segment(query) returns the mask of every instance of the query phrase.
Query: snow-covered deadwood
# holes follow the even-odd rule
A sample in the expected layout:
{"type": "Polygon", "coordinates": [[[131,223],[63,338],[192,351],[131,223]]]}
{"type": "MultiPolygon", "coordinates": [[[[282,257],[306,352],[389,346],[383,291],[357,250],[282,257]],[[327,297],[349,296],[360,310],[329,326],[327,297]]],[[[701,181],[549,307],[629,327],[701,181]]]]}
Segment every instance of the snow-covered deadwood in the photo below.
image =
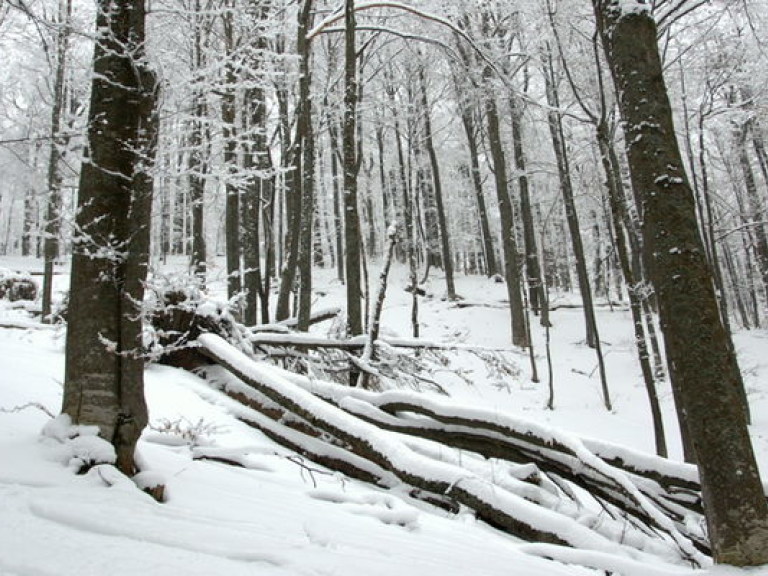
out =
{"type": "Polygon", "coordinates": [[[255,426],[277,441],[322,464],[361,479],[389,485],[393,482],[449,499],[474,511],[478,519],[524,540],[588,549],[640,560],[650,554],[678,563],[706,564],[708,548],[699,505],[698,484],[694,468],[597,442],[584,442],[563,432],[503,414],[483,412],[407,392],[378,393],[311,380],[253,360],[214,334],[199,336],[200,350],[234,377],[218,378],[218,385],[232,400],[229,407],[240,419],[255,426]]]}

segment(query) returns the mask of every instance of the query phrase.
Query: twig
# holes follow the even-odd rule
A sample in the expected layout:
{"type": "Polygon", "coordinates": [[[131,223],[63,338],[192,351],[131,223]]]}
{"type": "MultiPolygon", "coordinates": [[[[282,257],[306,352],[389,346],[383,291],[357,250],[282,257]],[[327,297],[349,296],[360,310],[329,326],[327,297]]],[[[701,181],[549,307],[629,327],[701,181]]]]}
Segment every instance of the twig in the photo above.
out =
{"type": "Polygon", "coordinates": [[[55,415],[42,404],[39,402],[29,402],[22,405],[15,406],[11,409],[0,407],[0,413],[16,413],[20,412],[29,408],[36,408],[43,412],[51,418],[55,418],[55,415]]]}

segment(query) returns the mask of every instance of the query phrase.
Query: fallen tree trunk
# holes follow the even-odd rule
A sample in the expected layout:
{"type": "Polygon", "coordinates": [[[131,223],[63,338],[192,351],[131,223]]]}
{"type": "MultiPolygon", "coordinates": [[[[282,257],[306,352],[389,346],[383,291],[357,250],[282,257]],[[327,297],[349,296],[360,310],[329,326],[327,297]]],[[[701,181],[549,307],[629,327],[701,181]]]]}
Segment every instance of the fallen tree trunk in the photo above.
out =
{"type": "MultiPolygon", "coordinates": [[[[313,312],[310,316],[309,321],[309,325],[312,325],[336,318],[340,314],[341,309],[337,307],[322,309],[313,312]]],[[[290,318],[278,322],[278,325],[290,328],[296,328],[298,325],[298,318],[290,318]]]]}
{"type": "MultiPolygon", "coordinates": [[[[242,381],[239,386],[230,383],[228,392],[250,395],[254,389],[329,437],[341,461],[347,462],[348,455],[363,459],[408,485],[435,494],[443,494],[474,510],[479,518],[498,528],[526,540],[566,545],[634,557],[642,551],[686,562],[700,563],[706,560],[696,549],[692,540],[701,548],[703,539],[683,536],[662,507],[658,507],[633,484],[629,476],[605,463],[576,441],[550,436],[548,444],[557,447],[555,456],[569,455],[572,469],[580,460],[593,484],[603,483],[604,494],[595,499],[611,517],[597,517],[584,523],[585,510],[564,484],[565,474],[548,476],[536,468],[540,484],[518,480],[521,466],[473,457],[468,461],[445,446],[420,438],[387,431],[339,408],[350,408],[349,402],[365,403],[359,399],[333,404],[298,386],[273,367],[259,365],[215,335],[202,335],[199,339],[201,351],[242,381]],[[612,504],[608,495],[609,489],[617,493],[612,504]],[[498,466],[502,466],[503,478],[497,478],[498,466]]],[[[394,402],[390,400],[368,407],[396,421],[402,418],[395,408],[407,408],[409,412],[428,412],[431,419],[441,415],[434,407],[394,402]]],[[[485,442],[491,439],[499,443],[513,430],[506,421],[499,424],[478,420],[472,427],[484,428],[485,442]]],[[[306,435],[300,438],[292,431],[293,447],[306,449],[305,443],[321,441],[306,435]]],[[[440,422],[447,432],[460,425],[440,422]]],[[[409,432],[418,429],[411,417],[409,432]]],[[[321,455],[328,452],[314,450],[321,455]]]]}
{"type": "MultiPolygon", "coordinates": [[[[271,346],[304,349],[336,349],[354,351],[361,350],[365,347],[367,336],[363,335],[345,339],[331,339],[304,333],[282,332],[276,333],[268,328],[263,330],[258,328],[247,340],[255,346],[271,346]]],[[[415,338],[378,338],[376,342],[396,348],[431,350],[479,352],[514,352],[507,348],[496,348],[458,344],[449,344],[415,338]]]]}
{"type": "Polygon", "coordinates": [[[289,379],[347,411],[381,428],[432,440],[457,449],[471,451],[483,456],[525,464],[533,463],[542,471],[565,479],[587,491],[594,497],[611,504],[653,526],[665,530],[678,530],[705,552],[709,550],[703,534],[689,529],[690,515],[702,516],[701,496],[695,467],[687,464],[674,464],[662,458],[638,453],[596,441],[589,441],[590,447],[579,441],[563,441],[552,431],[536,424],[477,410],[468,410],[436,400],[426,400],[420,395],[397,391],[374,393],[349,389],[332,383],[312,381],[300,376],[285,374],[289,379]],[[659,515],[653,508],[659,508],[663,514],[659,515]],[[674,527],[667,522],[667,518],[674,522],[674,527]]]}

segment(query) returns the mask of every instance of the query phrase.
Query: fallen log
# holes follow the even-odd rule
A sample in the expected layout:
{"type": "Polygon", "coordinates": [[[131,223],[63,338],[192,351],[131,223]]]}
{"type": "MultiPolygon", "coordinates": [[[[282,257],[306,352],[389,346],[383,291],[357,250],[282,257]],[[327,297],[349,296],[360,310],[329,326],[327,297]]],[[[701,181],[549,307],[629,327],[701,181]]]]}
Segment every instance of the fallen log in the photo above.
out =
{"type": "MultiPolygon", "coordinates": [[[[696,549],[692,542],[680,533],[669,518],[644,497],[626,476],[615,470],[600,470],[606,465],[597,459],[591,462],[586,449],[558,440],[593,468],[603,473],[609,483],[624,491],[641,506],[665,536],[648,529],[640,530],[624,521],[599,518],[585,527],[574,515],[579,511],[568,507],[568,515],[556,509],[565,502],[560,498],[553,504],[544,487],[532,492],[530,483],[496,482],[482,476],[460,463],[433,459],[414,447],[425,448],[427,440],[386,431],[357,417],[297,386],[272,368],[259,365],[215,335],[203,335],[198,339],[203,352],[246,384],[240,392],[247,394],[249,386],[341,443],[346,451],[375,465],[408,485],[437,494],[443,494],[474,510],[478,517],[497,527],[526,540],[559,544],[637,557],[638,551],[647,551],[673,559],[701,564],[705,559],[696,549]]],[[[488,464],[472,463],[478,470],[488,464]]]]}
{"type": "Polygon", "coordinates": [[[330,383],[304,380],[298,375],[291,379],[345,410],[381,428],[432,440],[457,449],[471,451],[486,457],[521,463],[533,463],[542,471],[563,478],[589,492],[592,496],[612,505],[654,527],[673,532],[677,531],[696,544],[700,551],[708,553],[709,548],[704,534],[690,528],[692,514],[702,520],[701,497],[695,467],[685,464],[677,464],[658,457],[639,454],[595,441],[591,442],[592,450],[580,441],[563,441],[550,431],[533,423],[476,410],[468,418],[466,409],[406,392],[394,391],[375,394],[360,390],[352,390],[330,383]],[[600,455],[601,449],[611,462],[620,463],[621,476],[614,473],[614,466],[600,455]],[[653,508],[659,508],[664,515],[657,514],[653,508]],[[415,419],[407,414],[419,415],[415,419]],[[668,468],[665,474],[660,468],[668,468]]]}
{"type": "MultiPolygon", "coordinates": [[[[581,439],[582,443],[595,455],[608,464],[636,477],[642,477],[656,482],[663,488],[681,492],[687,491],[700,493],[701,489],[696,466],[686,463],[673,461],[594,439],[581,439]]],[[[296,384],[337,405],[349,398],[363,401],[380,409],[388,405],[388,412],[393,412],[397,407],[395,403],[423,406],[419,403],[423,397],[417,394],[401,391],[392,391],[381,393],[374,393],[342,386],[332,382],[320,381],[274,367],[276,371],[296,384]]],[[[537,437],[529,426],[524,435],[513,431],[512,435],[524,442],[531,442],[538,447],[552,447],[549,438],[537,437]]],[[[499,416],[495,413],[486,412],[481,418],[491,423],[499,416]]],[[[450,401],[440,402],[450,412],[450,401]]],[[[481,415],[483,410],[475,410],[481,415]]]]}
{"type": "Polygon", "coordinates": [[[49,324],[42,324],[38,322],[24,319],[6,320],[0,321],[0,329],[10,329],[33,330],[40,330],[44,331],[57,330],[57,326],[49,324]]]}
{"type": "MultiPolygon", "coordinates": [[[[336,318],[341,313],[341,309],[337,307],[330,308],[322,309],[314,311],[310,316],[309,324],[312,325],[336,318]]],[[[292,328],[298,327],[298,318],[291,318],[277,322],[277,324],[285,327],[292,328]]]]}
{"type": "MultiPolygon", "coordinates": [[[[267,329],[263,330],[256,328],[248,340],[254,346],[266,345],[271,346],[304,349],[335,349],[353,351],[363,350],[367,337],[363,335],[347,339],[334,339],[303,333],[289,333],[283,332],[275,333],[267,329]]],[[[475,352],[504,353],[513,353],[517,351],[507,348],[497,348],[467,345],[459,343],[451,344],[416,338],[378,338],[375,343],[382,344],[395,348],[422,350],[460,351],[475,352]]]]}

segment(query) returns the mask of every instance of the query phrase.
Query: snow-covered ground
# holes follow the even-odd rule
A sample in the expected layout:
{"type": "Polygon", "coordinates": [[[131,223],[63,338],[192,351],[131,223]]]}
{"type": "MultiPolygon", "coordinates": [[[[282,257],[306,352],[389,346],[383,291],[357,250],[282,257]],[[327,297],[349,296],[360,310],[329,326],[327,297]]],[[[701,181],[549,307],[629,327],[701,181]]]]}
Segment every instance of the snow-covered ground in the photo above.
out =
{"type": "MultiPolygon", "coordinates": [[[[60,407],[64,363],[62,329],[0,328],[0,576],[75,575],[267,574],[350,575],[527,575],[628,574],[768,574],[768,570],[717,568],[695,571],[684,566],[641,563],[581,550],[553,550],[521,542],[497,532],[465,512],[454,516],[415,501],[399,491],[376,488],[329,472],[280,447],[229,414],[225,404],[197,376],[157,364],[147,368],[147,392],[151,425],[140,442],[139,454],[143,467],[164,478],[167,501],[160,505],[111,468],[100,466],[79,477],[67,467],[68,447],[40,432],[60,407]],[[247,467],[239,468],[209,460],[192,459],[202,446],[243,460],[247,467]]],[[[531,383],[528,356],[519,353],[520,377],[499,379],[467,356],[468,383],[447,373],[434,375],[461,404],[523,417],[586,437],[592,437],[647,451],[653,450],[652,427],[627,310],[599,308],[598,315],[613,406],[611,413],[604,410],[594,352],[585,346],[582,310],[564,307],[553,312],[552,349],[554,368],[555,410],[544,409],[548,393],[543,331],[535,321],[532,326],[541,383],[531,383]]],[[[499,349],[509,345],[509,316],[498,303],[506,297],[505,286],[484,278],[457,277],[457,290],[469,301],[492,305],[457,308],[439,298],[444,289],[440,277],[433,275],[419,307],[423,338],[499,349]]],[[[752,437],[763,474],[768,476],[768,332],[740,332],[735,339],[753,410],[752,437]]],[[[394,267],[383,318],[384,336],[410,336],[410,311],[404,269],[394,267]]],[[[317,270],[315,307],[342,305],[344,292],[331,271],[317,270]]],[[[681,457],[669,385],[662,382],[660,391],[671,454],[681,457]]],[[[42,266],[34,260],[0,259],[0,267],[35,270],[42,266]]],[[[2,309],[0,322],[22,324],[23,311],[2,309]]],[[[56,277],[57,288],[67,288],[66,274],[56,277]]],[[[377,267],[371,264],[371,278],[377,278],[377,267]]]]}

